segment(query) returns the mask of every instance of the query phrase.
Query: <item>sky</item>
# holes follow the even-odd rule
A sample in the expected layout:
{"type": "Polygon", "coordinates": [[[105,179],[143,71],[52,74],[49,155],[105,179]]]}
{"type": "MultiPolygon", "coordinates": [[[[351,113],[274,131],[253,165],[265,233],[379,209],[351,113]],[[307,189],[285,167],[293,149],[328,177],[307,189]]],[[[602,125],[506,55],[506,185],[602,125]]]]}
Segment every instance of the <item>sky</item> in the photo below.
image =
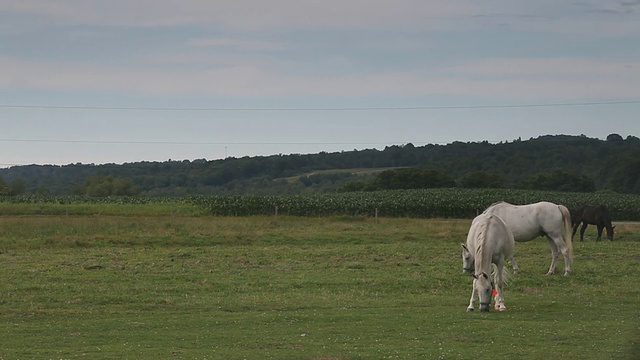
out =
{"type": "Polygon", "coordinates": [[[498,142],[563,134],[605,139],[610,134],[640,137],[640,0],[596,1],[519,0],[447,1],[417,0],[233,0],[0,0],[0,166],[126,163],[142,161],[192,160],[362,150],[411,143],[416,146],[456,142],[498,142]]]}

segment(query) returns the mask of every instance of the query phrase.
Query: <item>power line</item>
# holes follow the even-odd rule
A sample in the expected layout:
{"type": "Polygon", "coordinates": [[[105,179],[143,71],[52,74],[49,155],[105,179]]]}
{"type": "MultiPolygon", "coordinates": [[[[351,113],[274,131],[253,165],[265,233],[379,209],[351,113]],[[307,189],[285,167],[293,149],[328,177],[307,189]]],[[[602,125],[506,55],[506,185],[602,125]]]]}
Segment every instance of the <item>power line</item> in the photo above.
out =
{"type": "Polygon", "coordinates": [[[540,103],[501,105],[468,105],[434,106],[396,107],[360,107],[294,108],[286,107],[266,108],[204,107],[200,108],[192,107],[130,107],[74,106],[46,105],[39,105],[27,104],[23,105],[11,104],[0,104],[0,108],[29,109],[74,110],[117,111],[196,111],[194,112],[203,111],[398,111],[421,110],[447,110],[470,109],[498,109],[521,108],[562,107],[590,106],[640,104],[640,100],[625,100],[621,101],[568,102],[550,103],[540,103]]]}
{"type": "MultiPolygon", "coordinates": [[[[0,142],[12,142],[35,143],[60,143],[93,144],[141,144],[164,145],[386,145],[399,143],[404,144],[409,142],[199,142],[177,141],[112,141],[90,140],[60,140],[38,139],[4,139],[0,138],[0,142]]],[[[411,143],[416,144],[416,142],[411,143]]]]}

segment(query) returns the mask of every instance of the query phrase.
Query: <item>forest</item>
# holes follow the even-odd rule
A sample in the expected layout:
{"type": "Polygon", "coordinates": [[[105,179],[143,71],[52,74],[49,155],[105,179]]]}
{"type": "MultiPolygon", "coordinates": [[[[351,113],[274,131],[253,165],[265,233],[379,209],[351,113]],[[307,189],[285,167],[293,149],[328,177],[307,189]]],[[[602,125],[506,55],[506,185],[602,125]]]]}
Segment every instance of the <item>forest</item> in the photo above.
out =
{"type": "Polygon", "coordinates": [[[437,188],[490,188],[527,189],[578,192],[610,191],[625,194],[640,194],[640,138],[631,135],[624,137],[618,134],[610,134],[603,140],[584,136],[560,135],[547,135],[527,140],[517,139],[498,143],[480,142],[454,142],[446,145],[430,144],[423,146],[408,144],[388,146],[381,150],[369,149],[330,153],[278,155],[221,159],[171,160],[163,162],[142,162],[115,164],[23,165],[0,169],[0,195],[8,196],[25,194],[109,196],[115,195],[138,196],[237,195],[281,195],[398,189],[437,188]]]}

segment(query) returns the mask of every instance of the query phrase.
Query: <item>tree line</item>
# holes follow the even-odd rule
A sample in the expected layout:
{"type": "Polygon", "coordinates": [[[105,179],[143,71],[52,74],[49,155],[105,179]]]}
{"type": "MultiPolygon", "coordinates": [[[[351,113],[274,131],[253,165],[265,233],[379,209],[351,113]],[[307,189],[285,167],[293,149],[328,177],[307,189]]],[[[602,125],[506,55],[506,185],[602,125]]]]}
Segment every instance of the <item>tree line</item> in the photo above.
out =
{"type": "Polygon", "coordinates": [[[381,150],[371,149],[302,155],[298,154],[234,158],[211,160],[206,159],[116,164],[27,165],[0,169],[0,195],[30,194],[107,196],[112,195],[169,196],[232,194],[295,194],[392,189],[448,187],[530,189],[587,192],[607,190],[623,193],[640,194],[640,138],[630,135],[625,138],[617,134],[611,134],[604,140],[583,136],[549,135],[527,140],[516,139],[495,144],[487,142],[454,142],[446,145],[430,144],[421,147],[410,144],[388,146],[381,150]]]}

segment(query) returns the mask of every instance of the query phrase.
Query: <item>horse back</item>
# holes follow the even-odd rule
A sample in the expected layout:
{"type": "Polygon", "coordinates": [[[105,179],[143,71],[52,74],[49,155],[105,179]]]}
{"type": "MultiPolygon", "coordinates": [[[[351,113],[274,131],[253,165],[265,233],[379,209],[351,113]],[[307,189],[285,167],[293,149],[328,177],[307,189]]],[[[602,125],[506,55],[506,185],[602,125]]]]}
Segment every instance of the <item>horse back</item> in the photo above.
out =
{"type": "Polygon", "coordinates": [[[513,255],[515,246],[514,241],[514,237],[510,229],[504,221],[496,214],[483,214],[478,215],[473,221],[467,239],[467,246],[476,251],[481,247],[486,251],[490,252],[489,257],[494,258],[501,255],[505,257],[509,257],[513,255]]]}
{"type": "Polygon", "coordinates": [[[484,213],[494,214],[498,215],[507,225],[511,230],[516,241],[524,242],[532,240],[537,237],[556,232],[561,236],[564,223],[563,215],[556,204],[548,202],[540,202],[532,204],[522,205],[514,205],[504,202],[499,202],[486,209],[484,213]],[[561,228],[558,224],[563,224],[561,228]]]}
{"type": "Polygon", "coordinates": [[[593,225],[607,227],[611,227],[611,218],[608,209],[603,205],[586,205],[577,210],[576,219],[578,220],[573,222],[576,224],[582,222],[593,225]]]}
{"type": "Polygon", "coordinates": [[[498,250],[506,257],[510,257],[514,254],[515,244],[515,240],[514,236],[512,232],[506,223],[500,217],[496,215],[491,217],[490,224],[489,235],[495,238],[495,240],[498,250]]]}

